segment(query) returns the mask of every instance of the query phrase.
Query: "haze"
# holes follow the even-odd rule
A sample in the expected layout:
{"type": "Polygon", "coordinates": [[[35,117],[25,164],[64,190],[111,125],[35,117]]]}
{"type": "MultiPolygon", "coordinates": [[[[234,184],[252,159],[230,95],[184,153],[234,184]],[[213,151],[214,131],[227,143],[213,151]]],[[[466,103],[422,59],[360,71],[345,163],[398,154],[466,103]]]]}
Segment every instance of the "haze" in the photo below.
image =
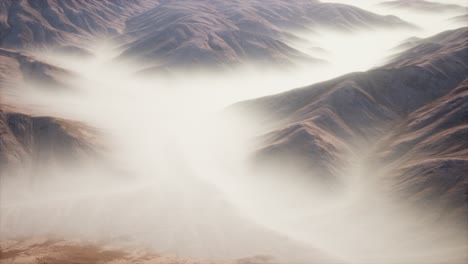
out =
{"type": "MultiPolygon", "coordinates": [[[[365,71],[384,64],[397,52],[396,47],[411,37],[427,37],[462,25],[448,21],[460,12],[417,13],[401,10],[389,10],[375,4],[380,1],[352,1],[355,5],[380,14],[396,15],[420,28],[365,30],[346,32],[323,29],[313,32],[297,33],[303,40],[287,44],[311,56],[325,61],[321,64],[299,64],[290,70],[274,66],[266,69],[253,64],[236,67],[228,71],[201,70],[194,72],[179,71],[170,76],[149,76],[141,73],[143,66],[140,62],[119,60],[121,46],[113,39],[105,38],[86,47],[95,56],[89,57],[59,54],[49,50],[30,50],[36,57],[76,73],[68,82],[70,87],[54,88],[31,84],[9,92],[4,102],[13,103],[42,115],[48,115],[80,121],[98,129],[105,148],[102,161],[93,160],[77,168],[55,166],[48,168],[40,182],[30,182],[27,176],[5,178],[0,187],[0,233],[5,237],[53,235],[57,237],[97,241],[108,245],[150,249],[163,254],[221,260],[257,255],[271,255],[280,263],[309,263],[319,257],[321,263],[460,263],[466,258],[466,233],[452,228],[449,222],[431,223],[432,208],[418,212],[382,194],[378,180],[387,172],[372,170],[368,160],[373,146],[364,143],[349,152],[348,165],[339,169],[343,185],[324,189],[298,175],[293,166],[271,164],[272,170],[263,174],[250,169],[248,159],[257,147],[258,137],[269,130],[258,126],[255,113],[241,117],[228,114],[226,108],[237,102],[277,93],[323,81],[356,71],[365,71]]],[[[449,1],[465,6],[466,1],[449,1]]],[[[348,3],[350,1],[322,1],[348,3]]]]}

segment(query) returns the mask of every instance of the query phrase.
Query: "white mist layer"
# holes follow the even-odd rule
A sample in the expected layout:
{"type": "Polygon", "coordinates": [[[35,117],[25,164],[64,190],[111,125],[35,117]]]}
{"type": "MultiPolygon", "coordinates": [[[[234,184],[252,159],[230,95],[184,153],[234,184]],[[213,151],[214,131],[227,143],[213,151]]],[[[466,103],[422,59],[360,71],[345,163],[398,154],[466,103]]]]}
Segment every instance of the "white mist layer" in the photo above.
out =
{"type": "Polygon", "coordinates": [[[322,2],[328,2],[348,4],[382,15],[394,15],[421,28],[422,31],[413,33],[413,36],[424,38],[445,30],[446,30],[468,25],[461,23],[455,23],[449,19],[460,15],[464,15],[468,13],[468,6],[466,1],[462,0],[426,0],[429,2],[444,4],[454,4],[465,8],[465,10],[451,10],[443,11],[437,10],[434,12],[424,12],[423,10],[419,12],[417,10],[409,8],[408,9],[400,8],[389,8],[378,4],[393,1],[391,0],[355,0],[351,1],[343,0],[322,0],[322,2]]]}
{"type": "MultiPolygon", "coordinates": [[[[86,122],[100,129],[108,140],[112,170],[93,167],[75,171],[61,170],[49,171],[33,188],[26,182],[4,182],[1,187],[0,234],[10,237],[53,234],[137,247],[144,246],[162,253],[209,258],[234,258],[260,254],[273,255],[290,263],[296,261],[309,262],[324,255],[351,263],[435,263],[456,261],[464,257],[462,247],[466,242],[461,234],[444,226],[425,225],[425,216],[415,214],[401,205],[392,203],[389,197],[382,197],[377,184],[372,181],[376,175],[367,171],[366,152],[354,158],[344,174],[347,186],[341,195],[325,195],[307,183],[282,175],[250,175],[243,162],[251,150],[248,142],[253,136],[250,123],[227,120],[218,113],[224,107],[237,101],[274,93],[328,79],[351,71],[366,70],[380,64],[390,53],[391,48],[412,35],[430,35],[441,27],[424,31],[383,31],[359,32],[354,35],[326,32],[304,37],[328,52],[322,55],[332,63],[328,67],[302,68],[288,72],[272,70],[266,73],[254,68],[228,74],[208,74],[152,79],[133,75],[138,67],[117,63],[111,59],[117,55],[112,47],[104,45],[93,49],[97,56],[90,59],[39,54],[58,65],[76,71],[80,76],[73,82],[76,92],[60,94],[43,93],[35,88],[19,95],[24,104],[40,106],[39,112],[86,122]]],[[[421,17],[402,17],[425,28],[433,22],[416,23],[421,17]]],[[[300,50],[308,50],[305,44],[300,50]]]]}

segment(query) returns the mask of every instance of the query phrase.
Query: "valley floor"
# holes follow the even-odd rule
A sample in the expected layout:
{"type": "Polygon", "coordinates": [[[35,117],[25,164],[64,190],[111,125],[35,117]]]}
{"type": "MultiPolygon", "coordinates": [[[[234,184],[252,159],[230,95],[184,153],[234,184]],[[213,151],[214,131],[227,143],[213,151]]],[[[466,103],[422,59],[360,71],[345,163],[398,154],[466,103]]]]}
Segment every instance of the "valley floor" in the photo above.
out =
{"type": "Polygon", "coordinates": [[[53,240],[42,238],[33,238],[24,240],[8,240],[0,241],[0,264],[61,264],[65,263],[88,264],[102,263],[109,264],[137,263],[142,264],[265,264],[272,263],[270,258],[266,256],[257,256],[248,258],[229,261],[208,261],[196,259],[190,259],[174,256],[166,256],[149,253],[142,251],[130,251],[114,248],[101,247],[95,244],[78,241],[71,241],[53,240]]]}

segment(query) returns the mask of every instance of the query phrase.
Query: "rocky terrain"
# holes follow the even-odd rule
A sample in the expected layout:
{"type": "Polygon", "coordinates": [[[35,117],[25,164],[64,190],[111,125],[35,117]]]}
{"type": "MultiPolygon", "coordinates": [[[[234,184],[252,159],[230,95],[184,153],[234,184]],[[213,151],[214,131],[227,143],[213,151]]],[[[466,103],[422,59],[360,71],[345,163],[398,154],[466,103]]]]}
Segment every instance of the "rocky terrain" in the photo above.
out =
{"type": "Polygon", "coordinates": [[[24,241],[16,241],[12,240],[6,241],[2,241],[0,245],[0,263],[5,264],[21,264],[25,263],[38,264],[55,264],[68,263],[73,259],[73,263],[88,264],[101,263],[105,264],[130,263],[153,264],[177,264],[181,263],[188,264],[273,264],[274,262],[272,258],[268,256],[256,256],[228,261],[219,261],[196,259],[190,259],[174,256],[164,256],[147,253],[143,251],[131,251],[114,248],[106,248],[94,244],[81,241],[68,241],[41,239],[31,239],[24,241]]]}
{"type": "Polygon", "coordinates": [[[237,65],[247,61],[279,65],[289,65],[299,62],[321,62],[291,47],[290,43],[301,39],[294,35],[294,31],[311,31],[321,27],[347,31],[380,27],[412,27],[408,23],[394,16],[381,16],[352,6],[304,0],[292,2],[284,1],[268,1],[260,0],[244,2],[240,1],[230,1],[209,0],[197,1],[186,0],[184,1],[166,1],[146,12],[129,20],[127,24],[127,33],[118,38],[123,42],[129,42],[123,46],[123,57],[134,57],[150,61],[153,69],[170,68],[181,66],[189,67],[194,65],[219,67],[237,65]]]}
{"type": "MultiPolygon", "coordinates": [[[[279,0],[224,1],[220,0],[84,0],[68,1],[46,0],[0,0],[0,175],[1,191],[0,263],[76,263],[109,263],[266,264],[279,263],[270,255],[287,256],[287,261],[311,260],[321,263],[331,263],[342,255],[321,249],[337,248],[307,238],[313,217],[340,222],[339,216],[356,216],[356,235],[363,229],[372,229],[381,216],[391,211],[366,213],[389,195],[408,207],[435,210],[432,221],[455,220],[454,231],[462,233],[468,211],[468,142],[468,27],[451,30],[426,38],[412,37],[393,49],[395,53],[384,65],[365,72],[354,72],[323,82],[282,93],[238,103],[229,108],[228,112],[252,118],[254,148],[248,153],[246,175],[272,180],[254,192],[266,194],[265,205],[275,204],[272,216],[269,208],[242,208],[244,197],[231,204],[234,195],[199,174],[219,174],[219,168],[197,168],[198,162],[207,163],[204,156],[191,161],[192,155],[183,147],[197,148],[197,139],[192,135],[188,124],[178,131],[184,142],[171,135],[165,143],[166,124],[177,131],[178,114],[195,119],[200,117],[177,113],[179,101],[165,109],[172,101],[154,97],[142,103],[140,111],[128,111],[139,104],[102,104],[104,114],[115,110],[109,118],[119,124],[114,127],[126,132],[149,130],[128,137],[146,147],[127,148],[138,153],[125,153],[137,166],[125,170],[126,162],[112,166],[100,160],[103,149],[100,131],[81,122],[54,117],[15,103],[13,91],[30,87],[47,89],[48,95],[71,90],[76,73],[53,65],[38,56],[30,55],[37,49],[96,59],[98,54],[90,45],[103,38],[118,45],[118,56],[105,65],[111,67],[114,62],[136,61],[143,72],[151,74],[190,70],[232,70],[241,65],[285,68],[326,63],[303,52],[294,44],[307,42],[300,34],[314,35],[319,30],[352,34],[362,30],[395,29],[416,29],[413,25],[395,16],[383,16],[348,5],[308,0],[289,1],[279,0]],[[309,183],[322,192],[335,196],[345,190],[353,163],[365,164],[359,173],[373,178],[356,189],[377,183],[373,194],[383,192],[374,204],[340,204],[321,215],[313,215],[301,206],[322,206],[321,201],[310,201],[298,194],[289,201],[287,186],[279,192],[272,192],[276,176],[285,178],[292,183],[309,183]],[[90,169],[81,161],[103,163],[90,169]],[[276,209],[292,201],[289,212],[276,209]],[[210,260],[191,258],[206,255],[210,260]],[[302,222],[306,222],[304,230],[298,231],[302,222]],[[187,257],[171,256],[175,252],[187,257]]],[[[381,6],[430,12],[441,11],[462,12],[466,7],[438,2],[418,1],[385,1],[381,6]]],[[[102,91],[105,99],[115,96],[128,85],[115,83],[109,91],[102,91]]],[[[338,234],[340,244],[351,233],[337,228],[326,232],[338,234]]],[[[467,247],[454,238],[454,260],[460,260],[459,248],[467,247]]],[[[380,244],[393,245],[393,233],[387,242],[383,233],[380,244]]],[[[102,84],[85,80],[95,90],[102,84]]],[[[344,256],[357,259],[368,252],[344,256]]],[[[383,259],[377,245],[372,253],[383,259]]],[[[231,160],[227,160],[224,169],[232,169],[231,160]]],[[[136,78],[130,89],[140,86],[136,78]]],[[[314,47],[320,53],[329,47],[314,47]]],[[[416,229],[409,236],[422,235],[416,229]]],[[[240,188],[245,197],[250,190],[240,188]]]]}
{"type": "Polygon", "coordinates": [[[32,1],[22,0],[18,1],[14,0],[5,0],[0,3],[0,46],[10,48],[33,48],[58,45],[68,45],[72,44],[86,47],[86,43],[93,35],[100,34],[116,35],[125,29],[125,21],[130,17],[136,15],[157,4],[159,1],[143,0],[132,0],[128,1],[116,0],[101,1],[91,0],[65,1],[48,0],[32,1]]]}
{"type": "Polygon", "coordinates": [[[74,76],[72,72],[66,70],[50,64],[34,57],[26,53],[7,49],[0,48],[0,90],[11,89],[15,87],[23,86],[29,82],[50,89],[65,89],[70,86],[66,83],[74,76]]]}
{"type": "Polygon", "coordinates": [[[2,168],[0,174],[8,174],[8,168],[16,168],[20,167],[27,171],[34,169],[45,168],[50,165],[54,165],[79,160],[77,159],[88,158],[96,154],[97,148],[97,131],[77,122],[71,121],[45,116],[37,116],[23,113],[17,109],[8,106],[0,103],[0,164],[2,168]]]}
{"type": "Polygon", "coordinates": [[[17,89],[24,89],[28,84],[32,84],[36,87],[42,87],[55,92],[66,90],[70,87],[68,82],[75,74],[40,60],[26,53],[0,48],[0,141],[0,162],[2,169],[0,174],[5,173],[7,167],[15,167],[21,164],[21,167],[29,168],[52,163],[74,159],[81,155],[85,156],[94,152],[91,139],[97,135],[96,131],[80,123],[47,116],[39,116],[32,111],[15,106],[12,94],[17,89]]]}
{"type": "Polygon", "coordinates": [[[253,157],[258,167],[258,159],[270,161],[266,164],[280,164],[293,158],[295,168],[302,168],[301,174],[308,174],[312,180],[325,178],[327,182],[340,181],[335,178],[340,174],[337,168],[343,168],[350,153],[362,151],[362,143],[381,146],[374,151],[387,153],[386,159],[392,157],[402,165],[396,169],[400,172],[390,180],[398,182],[398,186],[390,191],[404,190],[415,198],[426,201],[430,197],[434,199],[443,199],[443,205],[463,210],[459,217],[467,212],[463,202],[466,194],[466,145],[462,140],[466,123],[465,94],[468,66],[465,59],[468,55],[467,39],[468,29],[463,28],[442,33],[426,39],[418,40],[418,44],[400,54],[385,66],[362,73],[353,73],[328,81],[299,89],[238,104],[232,107],[251,113],[257,113],[261,121],[259,131],[264,131],[259,141],[259,148],[253,157]],[[390,136],[387,142],[378,145],[379,137],[390,136]],[[402,158],[403,153],[407,153],[409,160],[402,158]]]}
{"type": "MultiPolygon", "coordinates": [[[[82,47],[96,36],[103,34],[116,37],[121,43],[126,43],[122,57],[137,55],[157,62],[152,69],[199,65],[219,65],[239,64],[246,59],[291,66],[294,61],[321,62],[287,45],[287,41],[299,39],[290,32],[294,30],[312,30],[317,26],[332,27],[341,30],[349,30],[382,26],[391,27],[396,26],[409,27],[409,24],[393,16],[380,16],[348,5],[321,3],[317,1],[302,1],[292,4],[286,1],[279,1],[265,5],[262,0],[247,2],[230,2],[211,0],[205,2],[183,1],[164,1],[140,0],[124,1],[116,0],[104,1],[84,0],[65,2],[51,0],[31,1],[15,1],[7,0],[0,3],[0,65],[0,89],[5,97],[9,90],[30,83],[48,88],[60,89],[69,88],[68,83],[73,73],[40,60],[23,51],[16,50],[55,46],[56,50],[85,56],[92,55],[82,47]]],[[[40,131],[48,131],[47,135],[59,135],[60,141],[64,148],[76,149],[78,144],[87,145],[62,128],[68,121],[55,119],[51,117],[37,117],[26,112],[9,106],[1,104],[2,116],[2,142],[6,147],[2,149],[3,160],[23,159],[25,153],[31,153],[48,146],[34,143],[43,137],[40,131]],[[22,137],[30,139],[26,141],[17,140],[22,137]],[[16,132],[15,128],[23,128],[16,132]]],[[[77,129],[72,121],[68,126],[77,129]]]]}
{"type": "Polygon", "coordinates": [[[412,113],[407,117],[384,139],[380,143],[381,152],[379,156],[381,163],[391,170],[390,175],[394,175],[388,188],[398,192],[406,199],[416,202],[424,206],[438,206],[444,209],[444,215],[450,216],[455,215],[462,219],[467,213],[467,192],[468,180],[467,176],[468,166],[468,148],[466,140],[468,136],[468,78],[462,82],[448,94],[428,104],[412,113]]]}
{"type": "Polygon", "coordinates": [[[118,44],[122,45],[122,57],[144,59],[149,71],[191,67],[195,65],[206,67],[230,67],[249,62],[289,66],[299,63],[318,63],[323,62],[299,51],[291,45],[295,41],[304,41],[294,34],[295,31],[312,31],[318,28],[327,28],[348,31],[381,27],[413,27],[410,24],[394,16],[382,16],[348,5],[303,0],[293,3],[281,0],[271,1],[259,0],[244,2],[239,1],[229,2],[217,0],[194,1],[190,0],[178,1],[139,0],[125,1],[115,0],[105,1],[85,0],[66,2],[52,0],[30,1],[8,1],[2,1],[0,8],[0,46],[5,48],[26,49],[46,48],[61,51],[73,51],[79,54],[87,54],[89,44],[104,36],[115,39],[118,44]]]}

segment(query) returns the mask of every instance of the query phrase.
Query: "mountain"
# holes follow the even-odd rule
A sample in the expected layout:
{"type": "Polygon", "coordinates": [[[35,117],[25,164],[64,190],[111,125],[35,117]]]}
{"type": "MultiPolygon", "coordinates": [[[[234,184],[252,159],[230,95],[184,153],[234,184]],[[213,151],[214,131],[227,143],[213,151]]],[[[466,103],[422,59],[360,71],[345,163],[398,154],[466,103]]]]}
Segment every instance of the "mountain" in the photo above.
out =
{"type": "Polygon", "coordinates": [[[79,122],[35,114],[29,109],[25,109],[16,105],[16,90],[30,87],[47,89],[52,92],[69,91],[72,86],[69,82],[75,75],[74,73],[43,61],[27,53],[0,48],[0,155],[0,164],[2,169],[0,175],[7,172],[6,168],[20,167],[26,170],[61,163],[67,164],[68,161],[93,157],[98,153],[98,143],[95,139],[98,135],[97,131],[79,122]]]}
{"type": "Polygon", "coordinates": [[[44,87],[62,89],[68,87],[67,80],[75,75],[71,72],[40,60],[26,53],[0,48],[0,91],[10,88],[16,87],[23,84],[28,83],[40,84],[44,87]]]}
{"type": "Polygon", "coordinates": [[[439,2],[435,2],[423,0],[396,0],[394,1],[389,1],[380,3],[381,6],[386,7],[412,10],[417,11],[432,12],[455,11],[466,11],[466,7],[460,6],[461,5],[443,3],[439,2]]]}
{"type": "Polygon", "coordinates": [[[37,168],[51,164],[58,164],[75,160],[81,158],[96,154],[97,145],[95,140],[97,132],[81,123],[47,116],[36,116],[24,113],[15,108],[0,103],[0,162],[2,169],[1,173],[8,173],[7,168],[13,168],[18,165],[25,169],[37,168]]]}
{"type": "Polygon", "coordinates": [[[160,69],[185,68],[196,66],[222,68],[230,67],[249,62],[289,66],[299,63],[322,63],[323,61],[311,57],[291,46],[294,41],[304,41],[294,34],[299,31],[312,31],[318,28],[328,28],[347,31],[380,27],[412,27],[410,24],[394,16],[382,16],[348,5],[306,0],[295,1],[275,0],[234,1],[208,0],[197,1],[191,0],[133,0],[129,1],[115,0],[102,1],[90,0],[65,1],[47,0],[34,1],[22,0],[16,1],[7,0],[0,2],[0,47],[20,49],[39,48],[54,48],[60,51],[70,51],[80,54],[88,54],[86,47],[95,40],[103,37],[114,38],[123,50],[120,58],[136,58],[147,62],[147,70],[151,71],[160,69]]]}
{"type": "MultiPolygon", "coordinates": [[[[284,64],[290,64],[292,59],[313,60],[306,55],[292,48],[273,36],[281,34],[279,30],[268,25],[262,30],[270,30],[272,34],[261,34],[239,29],[237,25],[227,19],[210,5],[202,2],[192,1],[168,1],[145,13],[129,21],[127,29],[129,33],[123,35],[122,38],[131,40],[129,44],[125,45],[122,57],[130,57],[145,58],[148,62],[159,61],[162,66],[167,67],[190,66],[199,65],[204,66],[238,64],[247,59],[284,64]]],[[[263,25],[257,22],[257,28],[263,25]]]]}
{"type": "MultiPolygon", "coordinates": [[[[468,58],[468,27],[455,30],[448,31],[426,39],[419,40],[419,44],[401,53],[388,64],[370,71],[353,73],[331,80],[280,94],[252,100],[234,105],[229,111],[256,113],[260,136],[258,148],[253,154],[254,164],[258,164],[258,160],[266,160],[268,165],[283,167],[293,158],[295,167],[301,168],[300,175],[308,175],[311,181],[341,184],[340,173],[353,161],[348,157],[359,157],[364,152],[371,152],[370,156],[382,156],[375,154],[390,150],[389,144],[379,144],[380,139],[400,131],[399,127],[413,119],[415,124],[429,118],[422,116],[424,112],[439,118],[435,111],[445,102],[465,100],[463,90],[466,86],[464,82],[468,75],[468,64],[464,58],[468,58]]],[[[466,182],[464,152],[454,152],[453,160],[447,162],[453,170],[456,188],[450,202],[453,206],[459,204],[464,182],[466,182]]],[[[411,171],[414,175],[403,177],[409,182],[416,182],[430,172],[430,166],[437,167],[437,163],[412,163],[411,171]]],[[[461,109],[451,117],[447,117],[447,122],[454,125],[460,123],[466,125],[465,111],[461,109]]],[[[452,131],[454,135],[447,135],[446,140],[451,140],[466,152],[466,146],[460,136],[463,131],[452,131]]],[[[437,173],[451,173],[443,170],[434,173],[433,180],[426,181],[428,189],[449,191],[437,185],[443,184],[436,178],[437,173]]],[[[433,135],[433,128],[429,122],[424,132],[414,131],[419,135],[433,135]]],[[[393,174],[390,181],[401,181],[402,177],[393,174]]],[[[442,142],[437,143],[434,137],[434,149],[443,146],[442,142]]],[[[443,106],[452,109],[457,105],[448,103],[443,106]]],[[[435,193],[435,197],[440,197],[446,193],[435,193]]],[[[453,180],[447,179],[447,184],[453,180]]]]}
{"type": "Polygon", "coordinates": [[[417,38],[411,38],[405,41],[394,49],[400,51],[392,57],[394,57],[387,67],[396,67],[406,64],[416,64],[421,63],[430,59],[436,59],[427,57],[430,56],[443,56],[445,52],[450,52],[450,49],[464,48],[466,45],[463,43],[468,36],[468,32],[463,30],[449,30],[428,38],[423,39],[417,38]]]}
{"type": "Polygon", "coordinates": [[[406,199],[425,205],[438,206],[445,209],[445,214],[450,215],[466,216],[468,209],[466,204],[468,180],[467,173],[468,167],[468,105],[468,77],[448,94],[412,113],[395,128],[380,144],[385,146],[379,156],[380,160],[393,170],[393,184],[391,188],[395,190],[406,199]]]}
{"type": "Polygon", "coordinates": [[[128,21],[126,33],[118,38],[119,42],[127,42],[122,46],[123,52],[121,57],[130,57],[146,60],[152,69],[195,66],[218,66],[236,65],[246,61],[250,61],[271,64],[288,65],[303,61],[320,62],[291,47],[289,43],[299,39],[293,32],[298,31],[311,30],[321,27],[343,30],[369,29],[381,26],[386,27],[411,27],[411,25],[394,16],[382,16],[348,5],[324,3],[317,1],[302,0],[293,2],[281,0],[272,1],[258,0],[253,1],[187,0],[172,1],[168,0],[128,21]]]}
{"type": "Polygon", "coordinates": [[[29,84],[36,88],[46,88],[53,92],[62,91],[68,91],[71,86],[68,81],[76,75],[71,72],[43,61],[27,53],[0,48],[0,106],[0,162],[2,169],[1,173],[8,172],[2,168],[13,168],[20,164],[22,168],[29,169],[39,166],[64,162],[97,154],[97,143],[94,139],[98,133],[93,129],[79,122],[46,116],[39,116],[28,109],[23,109],[15,105],[15,89],[25,89],[29,84]]]}
{"type": "Polygon", "coordinates": [[[90,0],[59,1],[55,0],[39,0],[35,1],[27,0],[4,0],[0,2],[0,46],[10,48],[31,48],[48,46],[53,45],[62,45],[71,44],[82,46],[94,35],[115,35],[125,29],[125,21],[130,17],[136,15],[157,4],[157,0],[108,0],[104,1],[90,0]]]}

